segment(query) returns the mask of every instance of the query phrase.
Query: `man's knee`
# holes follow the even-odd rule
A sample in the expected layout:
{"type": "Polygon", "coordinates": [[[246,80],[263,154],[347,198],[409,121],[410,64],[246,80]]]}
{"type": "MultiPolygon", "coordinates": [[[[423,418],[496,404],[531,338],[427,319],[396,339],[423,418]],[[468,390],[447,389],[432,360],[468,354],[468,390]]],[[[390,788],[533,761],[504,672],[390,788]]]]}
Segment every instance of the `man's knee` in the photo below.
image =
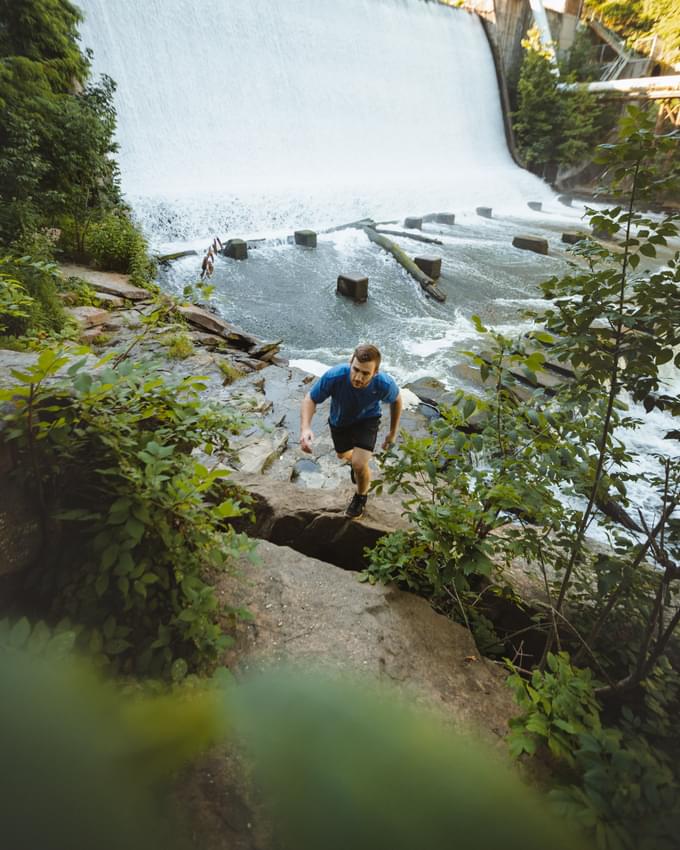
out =
{"type": "Polygon", "coordinates": [[[355,451],[353,454],[351,463],[355,471],[359,471],[365,468],[367,468],[371,457],[371,453],[364,451],[359,452],[355,451]]]}

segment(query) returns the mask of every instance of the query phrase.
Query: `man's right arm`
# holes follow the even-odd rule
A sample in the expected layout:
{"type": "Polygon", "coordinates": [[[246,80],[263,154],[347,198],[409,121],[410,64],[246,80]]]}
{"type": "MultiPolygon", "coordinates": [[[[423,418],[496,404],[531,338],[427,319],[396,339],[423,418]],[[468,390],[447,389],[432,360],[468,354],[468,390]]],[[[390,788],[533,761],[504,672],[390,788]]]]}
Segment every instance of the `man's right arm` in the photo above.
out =
{"type": "Polygon", "coordinates": [[[300,443],[302,450],[308,453],[312,453],[313,433],[311,429],[311,425],[312,419],[316,410],[316,404],[312,399],[308,392],[303,399],[301,406],[300,443]]]}

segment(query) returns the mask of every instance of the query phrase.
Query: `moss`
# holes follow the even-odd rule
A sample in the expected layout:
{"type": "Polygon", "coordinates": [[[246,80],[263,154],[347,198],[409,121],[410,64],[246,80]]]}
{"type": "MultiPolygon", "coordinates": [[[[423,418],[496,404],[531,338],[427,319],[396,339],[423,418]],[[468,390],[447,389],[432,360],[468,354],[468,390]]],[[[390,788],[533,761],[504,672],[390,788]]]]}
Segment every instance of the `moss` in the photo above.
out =
{"type": "Polygon", "coordinates": [[[234,366],[226,359],[220,359],[218,362],[218,366],[224,378],[224,385],[228,385],[243,377],[246,373],[242,370],[234,366]]]}
{"type": "Polygon", "coordinates": [[[168,356],[173,359],[183,360],[194,354],[195,350],[192,341],[185,333],[179,332],[175,333],[169,333],[162,336],[161,341],[166,348],[168,356]]]}

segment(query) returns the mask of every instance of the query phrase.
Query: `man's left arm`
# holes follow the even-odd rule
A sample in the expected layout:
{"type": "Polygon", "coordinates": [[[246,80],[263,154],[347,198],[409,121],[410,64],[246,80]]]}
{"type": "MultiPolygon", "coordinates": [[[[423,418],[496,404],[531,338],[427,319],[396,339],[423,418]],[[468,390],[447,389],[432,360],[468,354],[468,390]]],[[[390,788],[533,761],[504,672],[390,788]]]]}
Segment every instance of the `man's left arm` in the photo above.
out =
{"type": "Polygon", "coordinates": [[[387,450],[391,445],[395,443],[398,432],[400,418],[403,407],[403,402],[401,393],[400,391],[395,401],[390,404],[390,429],[383,443],[383,449],[387,450]]]}

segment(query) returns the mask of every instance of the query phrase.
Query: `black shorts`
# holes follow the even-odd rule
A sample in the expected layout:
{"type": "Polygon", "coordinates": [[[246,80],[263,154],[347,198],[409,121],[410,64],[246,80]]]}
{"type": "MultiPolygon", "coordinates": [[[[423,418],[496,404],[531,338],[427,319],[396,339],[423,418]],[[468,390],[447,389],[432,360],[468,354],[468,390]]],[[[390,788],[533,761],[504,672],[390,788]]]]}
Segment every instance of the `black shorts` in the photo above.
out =
{"type": "Polygon", "coordinates": [[[338,454],[342,454],[356,447],[373,453],[377,437],[381,417],[372,417],[359,420],[347,426],[336,427],[329,424],[332,438],[335,449],[338,454]]]}

